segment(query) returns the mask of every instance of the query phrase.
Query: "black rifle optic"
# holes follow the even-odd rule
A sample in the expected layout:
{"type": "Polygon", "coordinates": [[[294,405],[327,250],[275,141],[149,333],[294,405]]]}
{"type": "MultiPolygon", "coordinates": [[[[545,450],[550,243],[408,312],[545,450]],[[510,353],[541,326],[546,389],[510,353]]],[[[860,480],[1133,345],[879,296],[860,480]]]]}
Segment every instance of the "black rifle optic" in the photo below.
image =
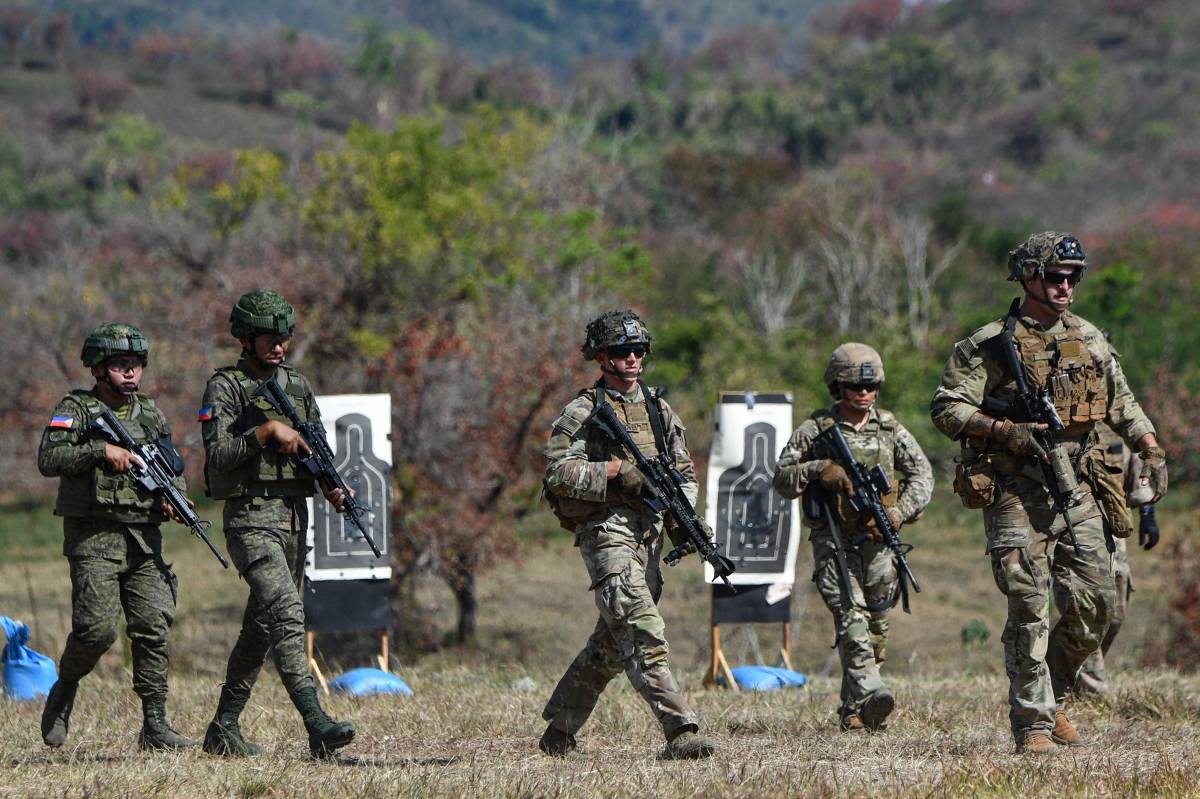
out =
{"type": "Polygon", "coordinates": [[[1006,369],[1016,382],[1017,395],[1008,405],[993,397],[985,398],[982,410],[999,418],[1013,421],[1045,425],[1044,429],[1032,431],[1036,441],[1049,456],[1049,462],[1042,461],[1042,469],[1054,506],[1055,515],[1062,514],[1071,543],[1078,554],[1079,548],[1068,510],[1078,503],[1078,480],[1075,466],[1063,445],[1055,440],[1055,434],[1063,431],[1065,427],[1054,405],[1048,388],[1035,389],[1029,385],[1014,340],[1013,331],[1021,303],[1020,298],[1015,298],[1011,305],[999,338],[1006,369]]]}
{"type": "Polygon", "coordinates": [[[323,425],[318,423],[301,421],[293,403],[272,376],[255,389],[254,395],[263,397],[276,412],[286,417],[293,428],[301,435],[309,450],[307,454],[298,453],[295,458],[317,481],[327,491],[341,489],[344,499],[344,514],[349,517],[359,531],[377,559],[382,557],[382,552],[369,534],[363,521],[368,512],[354,496],[334,466],[333,453],[329,445],[323,425]]]}
{"type": "Polygon", "coordinates": [[[682,489],[685,479],[669,460],[669,456],[662,452],[653,459],[646,458],[607,402],[598,402],[585,424],[593,425],[612,441],[627,450],[646,482],[639,499],[654,513],[665,513],[685,534],[687,543],[671,550],[663,560],[672,567],[691,551],[697,551],[712,567],[716,575],[732,591],[736,592],[728,578],[736,570],[733,562],[719,552],[714,542],[709,539],[695,510],[682,489]]]}
{"type": "Polygon", "coordinates": [[[908,564],[906,556],[912,549],[912,545],[903,543],[884,506],[881,496],[891,493],[892,487],[888,476],[879,464],[870,469],[855,460],[852,452],[838,425],[834,424],[818,436],[815,441],[825,441],[833,461],[842,466],[851,480],[854,490],[849,499],[850,506],[857,512],[869,512],[883,538],[883,543],[893,552],[899,577],[898,581],[903,610],[910,614],[908,584],[918,594],[922,590],[908,564]]]}
{"type": "Polygon", "coordinates": [[[190,529],[193,534],[204,542],[223,567],[228,568],[229,564],[206,534],[211,525],[210,521],[201,520],[189,504],[188,500],[173,481],[177,475],[168,458],[157,443],[149,442],[142,444],[136,443],[125,426],[108,407],[104,407],[100,415],[91,423],[112,443],[129,451],[139,458],[145,466],[131,464],[130,473],[139,484],[150,493],[161,496],[190,529]]]}

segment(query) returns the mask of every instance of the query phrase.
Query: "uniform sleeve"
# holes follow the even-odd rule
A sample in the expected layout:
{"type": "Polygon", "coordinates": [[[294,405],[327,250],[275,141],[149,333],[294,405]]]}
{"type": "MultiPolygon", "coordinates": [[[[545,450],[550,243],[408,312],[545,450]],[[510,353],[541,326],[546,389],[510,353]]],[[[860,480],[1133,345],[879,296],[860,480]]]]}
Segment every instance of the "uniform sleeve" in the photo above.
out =
{"type": "Polygon", "coordinates": [[[100,465],[104,460],[105,442],[102,438],[89,435],[86,428],[88,419],[82,404],[66,396],[58,403],[42,436],[38,452],[38,470],[46,477],[72,476],[82,474],[100,465]]]}
{"type": "Polygon", "coordinates": [[[1122,437],[1132,450],[1137,441],[1148,433],[1155,434],[1155,427],[1143,410],[1131,391],[1118,358],[1110,352],[1106,360],[1106,377],[1110,399],[1105,421],[1122,437]]]}
{"type": "Polygon", "coordinates": [[[699,489],[695,466],[686,443],[686,429],[679,418],[664,400],[662,406],[667,423],[667,445],[671,452],[675,467],[682,475],[685,481],[681,489],[694,508],[698,500],[699,489]]]}
{"type": "Polygon", "coordinates": [[[253,430],[239,435],[233,431],[243,410],[240,400],[229,380],[218,375],[211,378],[208,382],[202,403],[203,412],[206,417],[202,422],[202,432],[208,468],[216,472],[229,472],[249,460],[262,449],[253,430]]]}
{"type": "MultiPolygon", "coordinates": [[[[955,345],[954,351],[946,363],[940,383],[933,396],[930,407],[931,419],[938,430],[952,439],[958,439],[963,429],[971,417],[980,410],[989,382],[989,370],[993,369],[980,346],[982,342],[999,331],[999,326],[993,323],[955,345]]],[[[993,382],[998,382],[1000,375],[992,375],[993,382]]]]}
{"type": "Polygon", "coordinates": [[[893,456],[899,484],[896,507],[900,510],[903,519],[908,520],[912,518],[925,508],[931,499],[934,483],[932,467],[916,439],[902,425],[898,425],[893,456]]]}
{"type": "Polygon", "coordinates": [[[797,498],[802,494],[809,483],[816,479],[820,471],[825,465],[825,460],[816,458],[813,449],[813,442],[818,433],[816,425],[812,420],[807,420],[794,431],[779,457],[773,483],[775,490],[782,496],[789,499],[797,498]]]}
{"type": "Polygon", "coordinates": [[[603,502],[607,495],[606,463],[600,462],[589,462],[585,435],[581,434],[582,425],[591,412],[591,400],[586,397],[580,397],[568,405],[554,423],[544,453],[547,459],[547,465],[544,476],[547,490],[558,496],[589,501],[603,502]]]}

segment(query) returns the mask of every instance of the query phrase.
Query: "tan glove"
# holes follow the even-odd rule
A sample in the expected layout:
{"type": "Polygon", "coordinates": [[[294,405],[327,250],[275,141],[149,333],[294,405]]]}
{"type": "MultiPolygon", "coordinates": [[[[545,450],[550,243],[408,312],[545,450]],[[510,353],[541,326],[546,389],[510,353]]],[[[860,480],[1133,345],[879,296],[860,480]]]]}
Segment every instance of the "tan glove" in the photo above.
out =
{"type": "Polygon", "coordinates": [[[633,497],[640,496],[645,488],[646,482],[644,475],[633,463],[623,462],[614,481],[621,492],[627,496],[633,497]]]}
{"type": "Polygon", "coordinates": [[[821,486],[828,491],[850,495],[853,491],[853,484],[848,474],[842,466],[831,461],[821,468],[819,479],[821,486]]]}
{"type": "Polygon", "coordinates": [[[1036,439],[1035,434],[1045,427],[1035,423],[1016,423],[1010,420],[1005,420],[995,428],[992,439],[1011,452],[1019,456],[1034,458],[1044,461],[1048,461],[1049,457],[1046,451],[1036,439]]]}
{"type": "Polygon", "coordinates": [[[1155,497],[1151,502],[1155,502],[1166,492],[1168,484],[1168,477],[1165,448],[1155,445],[1141,450],[1138,454],[1143,462],[1141,476],[1149,479],[1149,485],[1153,492],[1155,497]]]}

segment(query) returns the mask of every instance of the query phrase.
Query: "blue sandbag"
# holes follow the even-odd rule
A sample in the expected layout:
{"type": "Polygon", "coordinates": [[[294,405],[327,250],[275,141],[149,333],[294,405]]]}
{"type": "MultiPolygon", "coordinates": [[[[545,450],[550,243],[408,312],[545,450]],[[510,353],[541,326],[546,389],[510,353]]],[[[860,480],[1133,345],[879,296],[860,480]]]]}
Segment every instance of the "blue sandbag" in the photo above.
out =
{"type": "Polygon", "coordinates": [[[329,682],[330,691],[341,693],[348,693],[355,696],[365,696],[375,694],[399,694],[405,696],[413,696],[413,691],[402,679],[395,675],[376,668],[364,668],[352,669],[329,682]]]}
{"type": "Polygon", "coordinates": [[[779,690],[786,687],[800,687],[806,684],[808,678],[804,674],[780,667],[756,666],[740,666],[732,669],[734,679],[739,687],[745,690],[766,691],[779,690]]]}
{"type": "Polygon", "coordinates": [[[26,646],[30,636],[29,625],[0,615],[0,620],[8,640],[3,651],[3,677],[5,694],[14,700],[23,701],[35,700],[46,696],[57,679],[56,665],[53,659],[26,646]]]}

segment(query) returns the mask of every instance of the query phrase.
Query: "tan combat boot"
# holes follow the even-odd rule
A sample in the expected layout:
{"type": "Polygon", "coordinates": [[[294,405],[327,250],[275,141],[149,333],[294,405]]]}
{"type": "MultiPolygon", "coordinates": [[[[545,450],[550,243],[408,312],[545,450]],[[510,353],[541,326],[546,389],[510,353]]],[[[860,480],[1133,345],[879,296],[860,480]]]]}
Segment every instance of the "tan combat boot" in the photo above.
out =
{"type": "Polygon", "coordinates": [[[885,687],[881,687],[865,701],[859,709],[858,714],[865,728],[870,732],[880,731],[886,728],[886,720],[895,707],[895,699],[892,693],[885,687]]]}
{"type": "Polygon", "coordinates": [[[717,749],[716,743],[710,739],[690,730],[686,729],[672,736],[668,741],[662,755],[664,759],[676,760],[689,759],[702,759],[711,756],[717,749]]]}
{"type": "Polygon", "coordinates": [[[840,730],[846,732],[864,732],[866,728],[858,714],[853,712],[842,716],[840,722],[840,730]]]}
{"type": "Polygon", "coordinates": [[[1018,734],[1018,738],[1015,750],[1017,754],[1046,755],[1055,754],[1060,748],[1044,730],[1036,730],[1030,729],[1018,734]]]}
{"type": "Polygon", "coordinates": [[[1055,712],[1055,724],[1051,734],[1053,741],[1059,745],[1073,747],[1081,747],[1087,744],[1070,721],[1065,711],[1060,709],[1055,712]]]}

